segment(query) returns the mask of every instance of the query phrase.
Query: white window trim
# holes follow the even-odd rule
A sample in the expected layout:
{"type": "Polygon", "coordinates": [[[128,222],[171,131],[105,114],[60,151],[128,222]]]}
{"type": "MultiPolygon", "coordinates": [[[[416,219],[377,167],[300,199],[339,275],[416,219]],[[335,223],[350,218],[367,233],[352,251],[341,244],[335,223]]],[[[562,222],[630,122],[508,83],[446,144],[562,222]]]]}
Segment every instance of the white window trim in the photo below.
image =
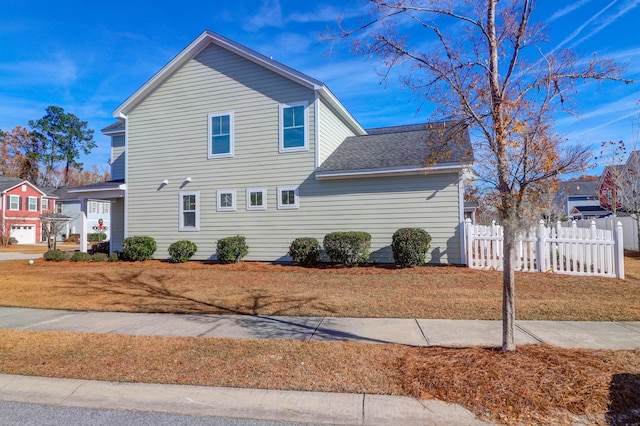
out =
{"type": "Polygon", "coordinates": [[[88,213],[91,214],[99,214],[99,210],[98,203],[94,201],[89,201],[88,204],[88,213]]]}
{"type": "Polygon", "coordinates": [[[208,159],[223,158],[230,158],[234,157],[234,113],[231,109],[231,111],[226,111],[210,113],[208,115],[208,135],[207,139],[208,141],[208,146],[207,150],[208,154],[208,159]],[[230,142],[229,153],[219,154],[212,154],[212,129],[211,122],[212,118],[221,116],[229,116],[229,124],[230,142]]]}
{"type": "Polygon", "coordinates": [[[294,209],[299,209],[299,186],[278,186],[277,189],[277,207],[279,210],[294,209]],[[282,199],[281,195],[283,191],[289,191],[294,190],[295,203],[290,205],[282,205],[282,199]]]}
{"type": "Polygon", "coordinates": [[[221,190],[217,190],[216,201],[216,210],[220,212],[236,211],[236,189],[223,189],[221,190]],[[228,207],[223,207],[220,202],[222,194],[232,194],[232,205],[228,207]]]}
{"type": "Polygon", "coordinates": [[[279,104],[279,153],[299,152],[308,151],[308,134],[309,130],[308,115],[308,101],[302,101],[300,102],[295,102],[283,104],[279,104]],[[286,148],[284,146],[284,108],[297,107],[298,106],[304,106],[304,144],[302,147],[286,148]]]}
{"type": "Polygon", "coordinates": [[[261,210],[267,210],[267,192],[266,188],[246,188],[246,209],[254,211],[261,210]],[[251,192],[262,192],[262,205],[258,206],[251,206],[251,192]]]}
{"type": "Polygon", "coordinates": [[[18,195],[9,195],[9,210],[13,211],[17,211],[20,210],[20,196],[18,195]],[[12,205],[13,204],[12,201],[13,199],[17,199],[17,208],[13,208],[12,205]]]}
{"type": "Polygon", "coordinates": [[[195,232],[199,231],[200,221],[200,191],[180,191],[179,194],[179,231],[184,232],[195,232]],[[187,195],[195,195],[196,199],[195,220],[195,227],[185,227],[184,224],[183,196],[187,195]]]}
{"type": "Polygon", "coordinates": [[[38,211],[38,199],[37,197],[29,196],[27,198],[27,210],[30,211],[38,211]],[[31,203],[33,202],[31,201],[35,201],[35,205],[33,209],[30,207],[32,207],[31,203]]]}
{"type": "Polygon", "coordinates": [[[110,214],[110,204],[109,202],[105,202],[104,204],[103,202],[103,214],[110,214]]]}
{"type": "Polygon", "coordinates": [[[42,210],[44,211],[48,211],[50,208],[50,200],[47,198],[43,198],[42,201],[42,210]]]}

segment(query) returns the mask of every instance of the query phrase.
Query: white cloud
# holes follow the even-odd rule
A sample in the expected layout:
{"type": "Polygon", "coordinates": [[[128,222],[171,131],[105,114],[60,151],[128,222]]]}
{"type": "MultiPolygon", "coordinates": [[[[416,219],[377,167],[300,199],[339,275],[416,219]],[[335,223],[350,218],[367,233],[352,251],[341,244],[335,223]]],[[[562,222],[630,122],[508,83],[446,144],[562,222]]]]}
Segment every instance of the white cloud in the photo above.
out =
{"type": "Polygon", "coordinates": [[[257,14],[250,18],[243,26],[244,29],[248,31],[257,31],[265,27],[283,27],[285,21],[283,17],[279,0],[263,0],[260,8],[257,14]]]}
{"type": "Polygon", "coordinates": [[[562,17],[578,9],[593,0],[580,0],[580,1],[573,3],[554,13],[551,17],[547,19],[547,23],[550,23],[561,17],[562,17]]]}
{"type": "Polygon", "coordinates": [[[49,60],[26,61],[0,64],[0,76],[4,85],[42,85],[60,87],[67,87],[74,83],[78,77],[78,68],[74,61],[62,54],[59,54],[49,60]]]}
{"type": "MultiPolygon", "coordinates": [[[[559,49],[576,38],[579,34],[593,22],[596,20],[619,0],[613,0],[613,1],[593,15],[586,21],[576,29],[567,37],[556,46],[554,48],[552,51],[553,52],[559,49]]],[[[577,43],[574,43],[574,47],[577,43]]],[[[587,38],[583,38],[583,40],[587,38]]],[[[590,37],[591,35],[587,36],[590,37]]]]}

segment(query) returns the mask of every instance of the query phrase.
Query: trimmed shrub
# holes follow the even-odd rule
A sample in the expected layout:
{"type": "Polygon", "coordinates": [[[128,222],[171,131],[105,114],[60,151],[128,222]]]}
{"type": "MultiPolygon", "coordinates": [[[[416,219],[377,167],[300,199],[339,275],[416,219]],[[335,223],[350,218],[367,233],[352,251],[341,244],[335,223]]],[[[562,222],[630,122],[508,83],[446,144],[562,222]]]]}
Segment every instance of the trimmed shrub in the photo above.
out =
{"type": "Polygon", "coordinates": [[[101,262],[107,261],[109,259],[109,255],[104,253],[99,252],[92,255],[91,254],[91,259],[92,261],[101,262]]]}
{"type": "Polygon", "coordinates": [[[125,238],[123,242],[121,255],[124,260],[133,261],[143,261],[151,259],[157,248],[154,238],[147,236],[134,236],[125,238]]]}
{"type": "Polygon", "coordinates": [[[289,253],[295,263],[304,266],[313,266],[319,259],[321,255],[321,248],[317,239],[310,237],[303,237],[297,238],[290,244],[289,253]]]}
{"type": "Polygon", "coordinates": [[[104,241],[102,242],[93,244],[91,248],[87,252],[91,254],[100,253],[109,254],[110,248],[110,241],[104,241]]]}
{"type": "Polygon", "coordinates": [[[120,255],[118,252],[114,252],[110,254],[109,255],[109,259],[107,259],[111,262],[118,262],[120,259],[120,255]]]}
{"type": "Polygon", "coordinates": [[[47,251],[43,254],[43,258],[48,261],[63,261],[68,259],[69,258],[67,253],[60,250],[54,249],[53,250],[49,250],[47,251]]]}
{"type": "Polygon", "coordinates": [[[425,264],[425,258],[430,245],[431,237],[427,232],[420,228],[400,228],[393,234],[392,241],[392,247],[393,257],[396,265],[403,267],[416,266],[425,264]]]}
{"type": "Polygon", "coordinates": [[[80,234],[70,234],[67,240],[69,242],[79,243],[80,241],[80,234]]]}
{"type": "Polygon", "coordinates": [[[70,260],[76,262],[83,262],[92,260],[92,258],[90,254],[85,252],[83,252],[77,251],[79,252],[74,252],[70,260]]]}
{"type": "Polygon", "coordinates": [[[168,249],[171,261],[177,263],[183,263],[188,261],[197,251],[197,245],[189,240],[181,240],[171,244],[168,249]]]}
{"type": "Polygon", "coordinates": [[[325,235],[323,242],[324,250],[331,261],[343,264],[348,266],[352,266],[368,262],[369,256],[369,250],[371,242],[371,235],[365,232],[348,231],[350,232],[335,232],[325,235]]]}
{"type": "Polygon", "coordinates": [[[97,242],[104,241],[108,238],[107,237],[105,233],[101,233],[98,232],[94,233],[88,233],[87,236],[87,241],[90,242],[97,242]]]}
{"type": "Polygon", "coordinates": [[[248,254],[248,245],[246,244],[246,240],[244,236],[235,236],[233,237],[227,237],[218,240],[216,253],[218,261],[226,263],[235,262],[239,261],[248,254]]]}

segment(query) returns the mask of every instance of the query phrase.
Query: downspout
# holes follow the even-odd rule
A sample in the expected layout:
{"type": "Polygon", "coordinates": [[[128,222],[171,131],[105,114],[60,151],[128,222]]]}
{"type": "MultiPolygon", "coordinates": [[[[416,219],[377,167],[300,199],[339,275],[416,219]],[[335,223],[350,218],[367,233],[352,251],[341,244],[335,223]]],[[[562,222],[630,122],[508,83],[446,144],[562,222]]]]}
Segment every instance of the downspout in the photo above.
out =
{"type": "Polygon", "coordinates": [[[0,208],[2,211],[2,231],[0,235],[4,237],[8,235],[5,235],[6,229],[6,220],[5,203],[5,199],[6,195],[3,191],[1,199],[1,204],[0,208]]]}
{"type": "MultiPolygon", "coordinates": [[[[129,136],[128,125],[129,125],[128,116],[121,112],[119,116],[125,120],[125,151],[124,149],[125,157],[125,162],[124,179],[126,187],[124,194],[123,221],[122,234],[122,240],[128,236],[128,195],[129,183],[128,176],[129,144],[128,140],[129,136]]],[[[112,251],[111,243],[110,245],[110,251],[112,251]]]]}
{"type": "Polygon", "coordinates": [[[464,206],[464,170],[460,169],[458,173],[458,191],[459,213],[460,244],[460,252],[462,264],[466,264],[466,247],[465,240],[466,242],[465,229],[464,206]]]}

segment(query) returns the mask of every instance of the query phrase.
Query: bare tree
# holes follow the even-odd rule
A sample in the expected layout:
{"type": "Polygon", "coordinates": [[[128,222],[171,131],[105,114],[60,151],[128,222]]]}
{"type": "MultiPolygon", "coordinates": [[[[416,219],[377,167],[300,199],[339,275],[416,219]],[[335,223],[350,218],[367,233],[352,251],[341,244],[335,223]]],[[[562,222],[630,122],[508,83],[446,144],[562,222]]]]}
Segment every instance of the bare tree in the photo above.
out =
{"type": "Polygon", "coordinates": [[[460,120],[471,128],[475,136],[475,154],[479,179],[495,189],[496,205],[504,230],[503,287],[503,351],[515,350],[514,327],[515,316],[514,275],[516,234],[523,225],[527,208],[536,205],[549,180],[562,173],[583,170],[590,156],[586,149],[576,146],[563,147],[563,142],[553,129],[553,115],[559,109],[567,107],[576,79],[617,79],[620,71],[616,64],[608,60],[582,61],[569,50],[558,50],[544,53],[542,49],[546,31],[543,25],[530,21],[533,9],[533,0],[476,0],[472,1],[440,0],[370,0],[371,12],[365,22],[350,30],[340,22],[340,32],[333,36],[334,40],[350,38],[357,53],[378,57],[389,68],[398,65],[405,67],[403,83],[426,100],[441,104],[436,114],[443,118],[460,120]],[[413,24],[431,36],[430,44],[412,45],[404,28],[413,24]]]}

